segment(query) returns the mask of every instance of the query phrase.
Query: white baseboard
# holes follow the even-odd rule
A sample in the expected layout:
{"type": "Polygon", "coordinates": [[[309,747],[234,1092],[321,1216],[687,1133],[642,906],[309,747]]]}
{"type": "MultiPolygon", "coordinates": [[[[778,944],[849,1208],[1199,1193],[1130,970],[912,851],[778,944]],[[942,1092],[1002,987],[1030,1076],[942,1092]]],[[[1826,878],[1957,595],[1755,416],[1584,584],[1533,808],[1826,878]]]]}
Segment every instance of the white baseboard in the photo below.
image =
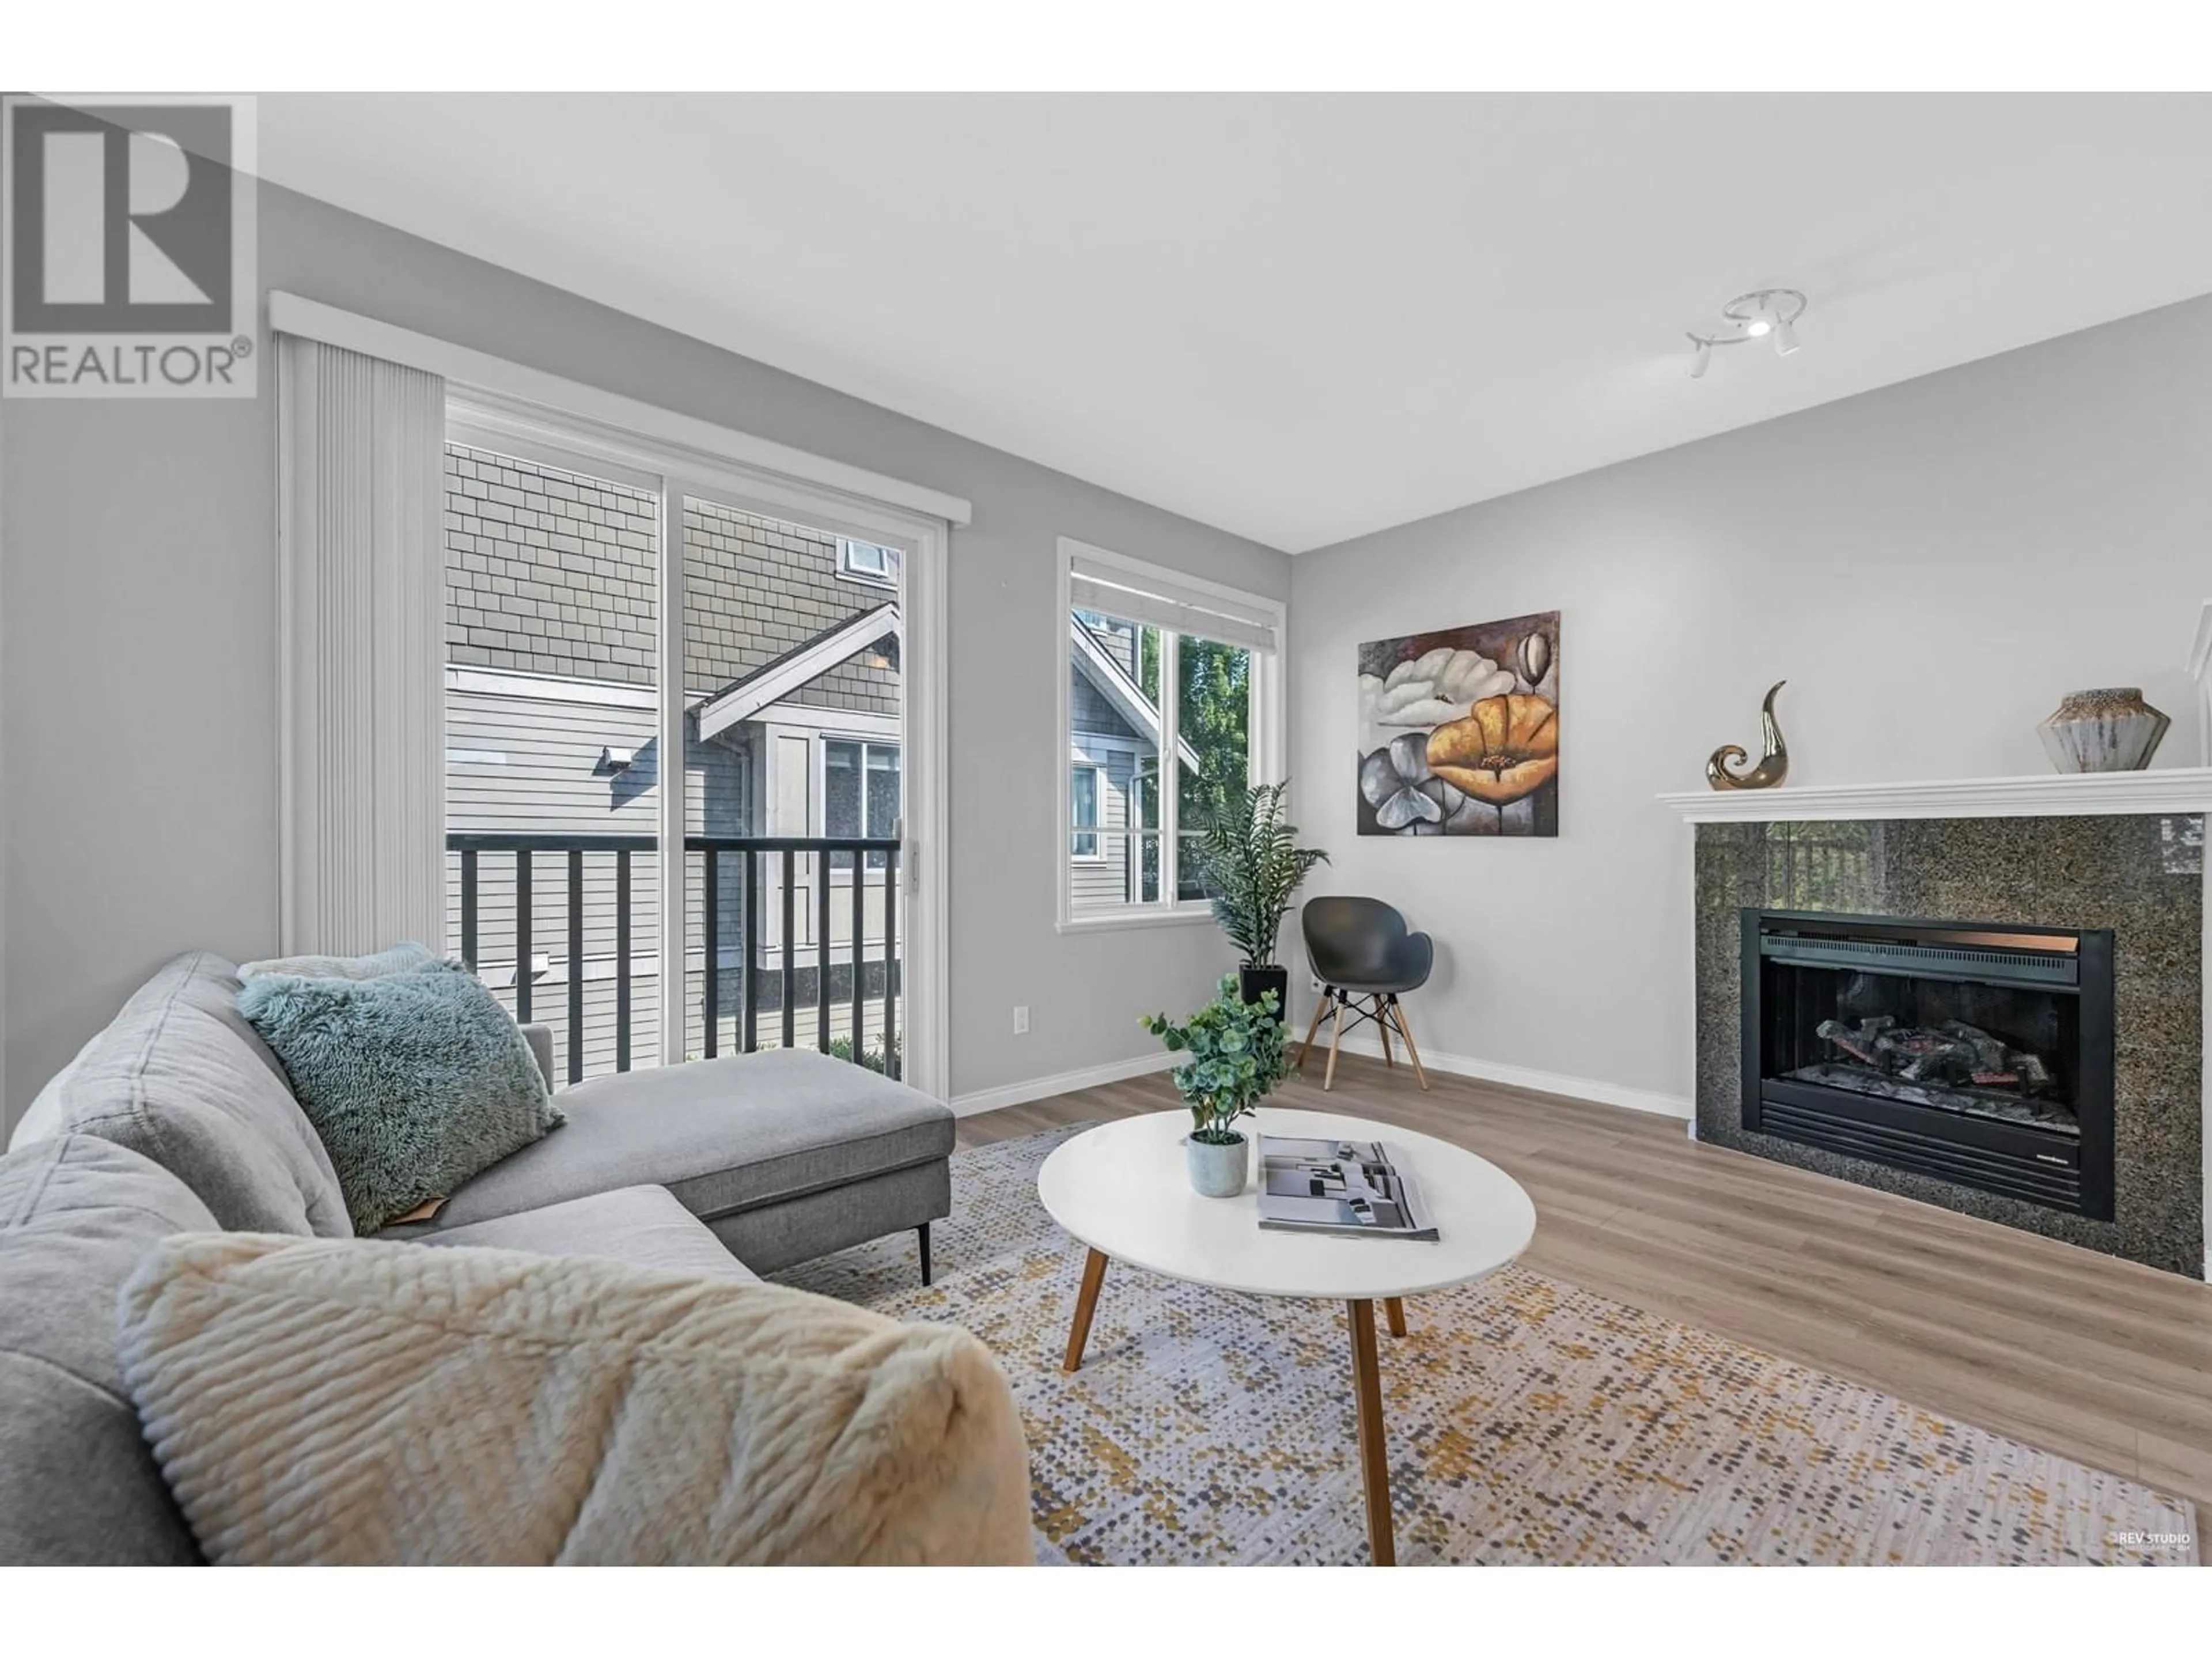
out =
{"type": "MultiPolygon", "coordinates": [[[[1604,1081],[1508,1065],[1458,1054],[1423,1051],[1424,1064],[1431,1069],[1525,1090],[1595,1102],[1693,1121],[1693,1106],[1689,1100],[1604,1081]]],[[[1176,1055],[1163,1051],[953,1097],[949,1103],[956,1115],[964,1117],[1170,1069],[1177,1060],[1176,1055]]],[[[1345,1039],[1342,1049],[1370,1058],[1381,1058],[1380,1041],[1364,1036],[1345,1039]]]]}
{"type": "Polygon", "coordinates": [[[963,1117],[1169,1069],[1178,1061],[1176,1054],[1162,1050],[1139,1056],[953,1097],[948,1103],[956,1115],[963,1117]]]}
{"type": "MultiPolygon", "coordinates": [[[[1424,1048],[1420,1057],[1427,1068],[1513,1087],[1603,1103],[1694,1122],[1694,1104],[1688,1099],[1604,1081],[1533,1069],[1424,1048]]],[[[1371,1059],[1382,1057],[1379,1039],[1364,1035],[1343,1040],[1341,1048],[1371,1059]]],[[[1325,1044],[1316,1042],[1316,1064],[1325,1053],[1325,1044]]]]}

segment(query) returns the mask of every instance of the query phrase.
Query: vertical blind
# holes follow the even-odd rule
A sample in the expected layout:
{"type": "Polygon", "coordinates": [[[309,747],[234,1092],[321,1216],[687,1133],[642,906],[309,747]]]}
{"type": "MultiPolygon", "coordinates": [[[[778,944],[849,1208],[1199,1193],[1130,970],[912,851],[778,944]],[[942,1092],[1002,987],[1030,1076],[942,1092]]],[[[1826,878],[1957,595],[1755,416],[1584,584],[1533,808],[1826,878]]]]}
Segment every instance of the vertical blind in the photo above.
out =
{"type": "Polygon", "coordinates": [[[444,380],[439,375],[292,335],[277,335],[279,374],[280,948],[288,953],[373,951],[407,939],[437,945],[444,938],[442,628],[444,380]]]}

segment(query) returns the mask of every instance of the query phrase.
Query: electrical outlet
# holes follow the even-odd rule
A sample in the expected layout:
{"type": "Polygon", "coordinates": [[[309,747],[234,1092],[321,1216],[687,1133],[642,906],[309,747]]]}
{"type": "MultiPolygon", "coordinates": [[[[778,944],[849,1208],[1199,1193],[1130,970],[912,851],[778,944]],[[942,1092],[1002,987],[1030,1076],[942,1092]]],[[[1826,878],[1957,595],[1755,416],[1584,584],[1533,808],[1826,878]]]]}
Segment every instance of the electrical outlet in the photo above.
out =
{"type": "Polygon", "coordinates": [[[1026,1005],[1017,1005],[1013,1010],[1013,1031],[1015,1035],[1027,1035],[1030,1030],[1030,1010],[1026,1005]]]}

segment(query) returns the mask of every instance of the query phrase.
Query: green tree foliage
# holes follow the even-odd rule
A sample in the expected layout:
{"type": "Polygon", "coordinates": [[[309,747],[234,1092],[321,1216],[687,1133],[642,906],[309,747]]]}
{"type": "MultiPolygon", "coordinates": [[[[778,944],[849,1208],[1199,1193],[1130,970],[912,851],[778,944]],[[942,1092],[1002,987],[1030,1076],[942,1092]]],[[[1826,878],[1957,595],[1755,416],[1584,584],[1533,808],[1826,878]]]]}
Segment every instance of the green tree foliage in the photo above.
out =
{"type": "Polygon", "coordinates": [[[1212,820],[1246,782],[1249,770],[1251,656],[1245,649],[1187,637],[1180,642],[1178,659],[1180,737],[1195,750],[1200,764],[1195,777],[1185,770],[1178,804],[1184,827],[1198,830],[1212,820]]]}

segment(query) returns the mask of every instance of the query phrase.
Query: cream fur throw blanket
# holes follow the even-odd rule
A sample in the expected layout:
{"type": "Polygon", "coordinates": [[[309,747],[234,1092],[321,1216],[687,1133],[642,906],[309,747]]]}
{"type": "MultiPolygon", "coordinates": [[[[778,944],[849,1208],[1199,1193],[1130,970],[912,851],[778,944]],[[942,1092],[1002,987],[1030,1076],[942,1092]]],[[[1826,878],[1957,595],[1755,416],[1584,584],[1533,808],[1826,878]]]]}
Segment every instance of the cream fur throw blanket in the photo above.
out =
{"type": "Polygon", "coordinates": [[[141,1264],[120,1298],[125,1375],[158,1461],[207,1557],[218,1563],[989,1564],[1031,1560],[1029,1472],[1019,1419],[1006,1380],[977,1339],[951,1327],[905,1323],[800,1291],[573,1258],[368,1241],[210,1233],[168,1239],[141,1264]]]}

